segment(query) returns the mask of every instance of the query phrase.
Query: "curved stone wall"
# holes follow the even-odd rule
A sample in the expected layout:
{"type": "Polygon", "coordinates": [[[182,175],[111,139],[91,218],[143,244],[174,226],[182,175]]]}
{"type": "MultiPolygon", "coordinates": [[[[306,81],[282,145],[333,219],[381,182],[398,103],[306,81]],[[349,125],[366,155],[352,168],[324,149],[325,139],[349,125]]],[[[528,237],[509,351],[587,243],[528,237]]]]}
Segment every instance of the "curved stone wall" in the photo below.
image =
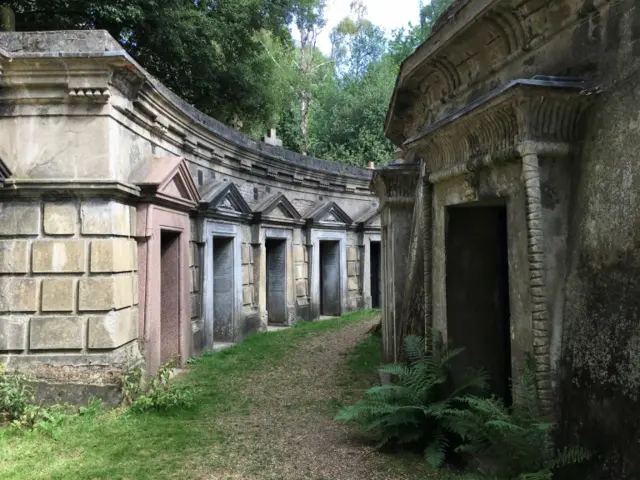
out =
{"type": "Polygon", "coordinates": [[[370,244],[380,241],[376,199],[368,190],[372,171],[303,156],[270,144],[255,141],[196,110],[164,87],[123,51],[116,41],[104,31],[0,33],[1,88],[0,93],[0,158],[12,173],[0,191],[0,357],[10,364],[63,383],[70,374],[76,382],[86,367],[69,371],[45,365],[71,365],[104,369],[103,379],[142,346],[151,369],[176,354],[184,360],[202,348],[212,348],[216,342],[233,342],[271,323],[285,325],[371,305],[370,244]],[[336,288],[329,288],[327,278],[337,278],[336,288]]]}

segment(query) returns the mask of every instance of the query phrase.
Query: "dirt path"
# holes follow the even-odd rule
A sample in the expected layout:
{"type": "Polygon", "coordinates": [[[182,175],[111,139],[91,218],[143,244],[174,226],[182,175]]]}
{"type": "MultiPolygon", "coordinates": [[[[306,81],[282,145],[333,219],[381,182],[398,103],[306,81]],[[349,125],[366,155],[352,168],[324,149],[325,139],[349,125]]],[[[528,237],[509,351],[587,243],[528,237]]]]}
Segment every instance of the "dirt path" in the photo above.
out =
{"type": "Polygon", "coordinates": [[[345,364],[345,353],[364,339],[376,320],[372,319],[314,337],[306,341],[281,365],[266,373],[255,376],[243,393],[256,401],[248,415],[220,418],[221,425],[229,434],[233,447],[228,449],[224,471],[229,473],[207,473],[203,478],[211,479],[362,480],[403,479],[408,477],[389,472],[389,462],[368,446],[360,444],[348,433],[348,428],[332,421],[331,400],[341,397],[340,372],[345,364]]]}

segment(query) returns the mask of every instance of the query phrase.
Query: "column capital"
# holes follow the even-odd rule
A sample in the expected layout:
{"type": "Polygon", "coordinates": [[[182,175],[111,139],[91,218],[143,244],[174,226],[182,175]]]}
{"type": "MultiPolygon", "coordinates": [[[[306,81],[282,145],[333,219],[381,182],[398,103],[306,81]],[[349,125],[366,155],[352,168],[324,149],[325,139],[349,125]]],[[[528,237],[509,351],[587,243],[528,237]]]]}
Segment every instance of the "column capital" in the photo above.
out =
{"type": "Polygon", "coordinates": [[[380,200],[380,210],[384,209],[387,205],[408,206],[413,206],[415,199],[416,188],[420,179],[420,168],[419,164],[398,164],[392,163],[386,167],[376,170],[371,183],[371,188],[380,200]]]}

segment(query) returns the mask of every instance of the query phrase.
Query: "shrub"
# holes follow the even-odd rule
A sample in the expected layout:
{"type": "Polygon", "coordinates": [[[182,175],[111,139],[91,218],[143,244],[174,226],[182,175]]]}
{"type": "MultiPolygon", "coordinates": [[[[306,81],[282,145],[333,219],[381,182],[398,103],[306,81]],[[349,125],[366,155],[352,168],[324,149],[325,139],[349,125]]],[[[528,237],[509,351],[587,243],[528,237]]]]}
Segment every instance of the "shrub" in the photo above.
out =
{"type": "Polygon", "coordinates": [[[132,374],[128,381],[132,386],[132,390],[128,393],[131,404],[130,409],[135,412],[164,411],[176,408],[190,408],[194,406],[194,392],[192,387],[178,384],[170,381],[170,375],[172,370],[178,365],[177,359],[173,359],[161,366],[156,376],[152,378],[146,391],[139,390],[134,393],[133,388],[136,376],[140,385],[138,374],[132,374]]]}
{"type": "Polygon", "coordinates": [[[17,374],[7,374],[4,364],[0,364],[0,419],[5,416],[8,421],[14,420],[20,417],[34,401],[34,392],[32,387],[27,383],[23,377],[17,374]]]}
{"type": "Polygon", "coordinates": [[[475,388],[484,389],[486,384],[485,374],[471,370],[456,383],[451,376],[451,362],[463,349],[447,350],[438,331],[432,331],[426,339],[415,336],[407,336],[403,344],[408,364],[392,364],[380,368],[380,372],[390,374],[396,379],[394,384],[373,387],[365,391],[365,398],[352,405],[344,407],[335,418],[337,422],[357,424],[362,431],[377,441],[377,448],[407,446],[420,448],[431,465],[438,466],[442,464],[452,438],[448,429],[447,412],[455,408],[461,398],[475,388]]]}
{"type": "Polygon", "coordinates": [[[482,473],[502,479],[537,480],[551,480],[554,470],[570,464],[579,463],[589,458],[589,452],[579,447],[568,447],[554,454],[547,449],[550,432],[555,425],[546,421],[536,386],[534,370],[531,359],[517,381],[513,383],[514,405],[508,409],[497,397],[483,398],[469,395],[461,400],[467,408],[447,411],[447,418],[443,420],[449,430],[454,431],[462,438],[463,443],[455,450],[471,454],[479,463],[482,473]]]}

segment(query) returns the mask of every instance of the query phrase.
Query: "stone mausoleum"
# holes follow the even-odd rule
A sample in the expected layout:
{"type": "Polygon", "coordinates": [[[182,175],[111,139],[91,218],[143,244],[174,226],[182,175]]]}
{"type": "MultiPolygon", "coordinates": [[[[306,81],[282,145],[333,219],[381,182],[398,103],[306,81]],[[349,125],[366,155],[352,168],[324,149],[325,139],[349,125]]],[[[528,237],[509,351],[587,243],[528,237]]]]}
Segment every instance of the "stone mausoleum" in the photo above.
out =
{"type": "Polygon", "coordinates": [[[460,366],[484,367],[491,375],[491,391],[511,403],[510,377],[516,380],[531,357],[542,403],[558,424],[556,444],[582,444],[594,453],[593,460],[571,478],[640,479],[640,3],[636,0],[456,0],[437,22],[431,36],[402,64],[386,120],[386,134],[402,150],[391,166],[378,170],[372,183],[381,201],[383,277],[383,340],[386,358],[397,358],[403,336],[436,326],[451,345],[466,347],[460,366]]]}
{"type": "Polygon", "coordinates": [[[0,361],[38,380],[41,395],[60,402],[93,394],[115,399],[121,366],[142,353],[151,372],[175,355],[183,360],[218,343],[235,342],[270,325],[290,325],[296,321],[339,315],[356,309],[380,306],[380,233],[377,198],[370,192],[371,170],[314,159],[282,149],[274,131],[259,143],[199,112],[159,84],[104,31],[75,32],[0,33],[0,361]]]}

